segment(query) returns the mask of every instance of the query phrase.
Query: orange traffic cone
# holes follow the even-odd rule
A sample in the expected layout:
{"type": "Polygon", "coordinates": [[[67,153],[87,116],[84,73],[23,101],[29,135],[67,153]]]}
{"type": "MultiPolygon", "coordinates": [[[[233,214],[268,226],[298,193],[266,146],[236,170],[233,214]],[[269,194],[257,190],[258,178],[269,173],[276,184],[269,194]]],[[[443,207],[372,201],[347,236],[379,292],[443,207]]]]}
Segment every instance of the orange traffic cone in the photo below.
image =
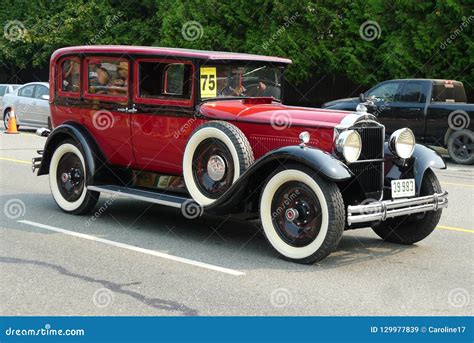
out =
{"type": "Polygon", "coordinates": [[[11,111],[8,120],[8,127],[6,132],[5,130],[5,133],[10,134],[18,134],[16,119],[13,108],[11,111]]]}

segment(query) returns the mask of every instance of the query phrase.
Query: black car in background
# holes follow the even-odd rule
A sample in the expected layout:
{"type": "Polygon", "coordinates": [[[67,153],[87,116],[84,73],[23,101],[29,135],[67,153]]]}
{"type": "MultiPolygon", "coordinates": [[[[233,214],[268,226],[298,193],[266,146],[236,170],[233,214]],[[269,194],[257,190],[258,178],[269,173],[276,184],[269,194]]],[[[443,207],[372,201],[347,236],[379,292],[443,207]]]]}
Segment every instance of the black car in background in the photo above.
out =
{"type": "Polygon", "coordinates": [[[397,79],[382,82],[356,98],[347,98],[328,102],[322,105],[323,108],[356,111],[359,104],[365,102],[368,112],[374,114],[386,128],[386,133],[390,134],[401,126],[411,128],[418,141],[430,145],[447,147],[450,156],[455,163],[466,164],[474,164],[474,140],[473,125],[474,104],[468,104],[463,84],[457,81],[449,80],[421,79],[397,79]]]}

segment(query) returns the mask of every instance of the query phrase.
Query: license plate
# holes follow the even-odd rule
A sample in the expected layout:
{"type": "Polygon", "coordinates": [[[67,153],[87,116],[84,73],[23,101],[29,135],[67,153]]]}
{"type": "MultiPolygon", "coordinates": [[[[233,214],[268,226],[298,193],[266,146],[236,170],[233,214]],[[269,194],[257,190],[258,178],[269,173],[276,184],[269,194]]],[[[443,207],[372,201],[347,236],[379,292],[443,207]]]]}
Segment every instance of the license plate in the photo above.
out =
{"type": "Polygon", "coordinates": [[[415,195],[415,180],[413,179],[405,179],[401,180],[392,180],[391,183],[391,188],[392,198],[395,198],[410,197],[415,195]]]}

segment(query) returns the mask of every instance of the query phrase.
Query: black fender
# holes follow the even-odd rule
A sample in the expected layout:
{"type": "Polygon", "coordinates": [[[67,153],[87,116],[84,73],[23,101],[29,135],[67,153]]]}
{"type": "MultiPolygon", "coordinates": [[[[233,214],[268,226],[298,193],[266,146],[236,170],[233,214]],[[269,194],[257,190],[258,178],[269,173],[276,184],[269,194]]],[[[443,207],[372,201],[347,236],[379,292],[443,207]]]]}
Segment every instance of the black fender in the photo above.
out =
{"type": "Polygon", "coordinates": [[[385,165],[386,170],[384,183],[386,188],[391,188],[391,180],[407,178],[414,178],[416,186],[416,194],[419,195],[423,178],[425,173],[429,169],[446,169],[446,164],[441,156],[436,151],[421,144],[416,144],[412,157],[406,160],[402,160],[393,155],[393,154],[388,147],[388,143],[385,143],[384,150],[386,160],[385,165]]]}
{"type": "Polygon", "coordinates": [[[86,185],[90,185],[93,184],[94,175],[96,176],[99,168],[106,165],[104,156],[102,152],[93,137],[87,129],[78,123],[72,122],[66,122],[53,130],[46,141],[40,167],[39,167],[37,176],[44,175],[49,173],[49,168],[52,156],[57,146],[66,139],[73,139],[78,143],[85,160],[87,177],[86,178],[86,185]]]}
{"type": "Polygon", "coordinates": [[[321,176],[332,181],[339,182],[347,180],[353,177],[353,174],[347,166],[333,156],[321,150],[309,147],[293,146],[287,146],[271,151],[262,157],[249,167],[229,189],[217,200],[203,209],[207,213],[214,214],[239,212],[242,208],[241,207],[255,199],[266,180],[275,170],[283,164],[294,163],[298,163],[308,167],[321,176]]]}

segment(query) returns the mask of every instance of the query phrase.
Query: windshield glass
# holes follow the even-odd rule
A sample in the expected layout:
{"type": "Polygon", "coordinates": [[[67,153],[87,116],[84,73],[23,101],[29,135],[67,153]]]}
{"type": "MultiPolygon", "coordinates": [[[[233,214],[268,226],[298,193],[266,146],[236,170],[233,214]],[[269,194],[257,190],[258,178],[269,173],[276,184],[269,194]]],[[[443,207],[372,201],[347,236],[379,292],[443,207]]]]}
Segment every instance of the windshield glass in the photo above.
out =
{"type": "Polygon", "coordinates": [[[244,66],[214,65],[212,66],[206,66],[201,68],[201,98],[251,97],[272,97],[281,101],[281,82],[282,70],[281,68],[266,66],[244,66]]]}

